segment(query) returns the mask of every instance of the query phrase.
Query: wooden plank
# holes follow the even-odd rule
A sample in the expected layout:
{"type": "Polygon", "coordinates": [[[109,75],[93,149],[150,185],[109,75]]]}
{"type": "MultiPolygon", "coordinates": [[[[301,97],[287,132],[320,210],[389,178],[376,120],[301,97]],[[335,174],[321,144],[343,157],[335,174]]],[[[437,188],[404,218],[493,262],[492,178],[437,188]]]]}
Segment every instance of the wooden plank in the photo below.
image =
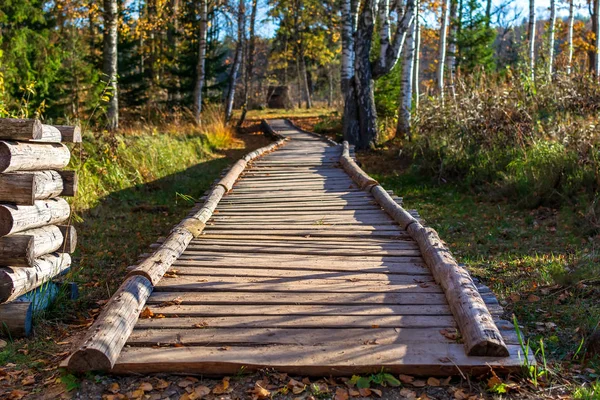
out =
{"type": "Polygon", "coordinates": [[[293,315],[265,315],[261,316],[193,317],[165,318],[139,319],[135,329],[159,329],[222,328],[292,328],[298,329],[303,328],[319,329],[324,328],[349,329],[360,328],[394,328],[398,327],[415,328],[425,328],[432,327],[441,329],[455,326],[454,318],[450,315],[425,316],[421,315],[394,315],[388,316],[350,315],[346,316],[332,315],[313,316],[293,315]]]}
{"type": "MultiPolygon", "coordinates": [[[[303,226],[299,227],[293,224],[269,224],[268,226],[258,225],[237,225],[235,224],[222,222],[218,225],[207,227],[206,231],[219,229],[220,230],[261,230],[265,231],[274,230],[292,230],[315,231],[349,231],[348,227],[332,225],[321,225],[317,224],[308,226],[303,226]]],[[[386,225],[381,226],[375,225],[365,225],[367,224],[352,229],[353,232],[366,231],[371,232],[375,231],[380,232],[395,233],[399,234],[405,232],[398,227],[386,225]]]]}
{"type": "Polygon", "coordinates": [[[441,288],[433,283],[421,284],[398,284],[394,282],[381,282],[361,281],[353,282],[325,279],[276,279],[254,278],[217,278],[213,277],[198,279],[192,279],[179,276],[175,278],[166,278],[157,283],[155,291],[182,292],[213,292],[217,291],[264,292],[292,292],[315,293],[362,293],[366,292],[375,293],[441,293],[441,288]]]}
{"type": "Polygon", "coordinates": [[[287,304],[308,305],[418,305],[426,304],[435,305],[447,305],[447,301],[444,295],[440,293],[414,293],[410,292],[392,293],[312,293],[308,295],[303,292],[299,293],[293,292],[210,292],[201,293],[187,292],[153,292],[147,304],[161,304],[176,301],[189,305],[212,305],[237,305],[241,304],[252,305],[283,305],[287,304]]]}
{"type": "MultiPolygon", "coordinates": [[[[182,254],[180,259],[226,260],[230,261],[242,259],[271,260],[274,262],[283,262],[288,263],[296,261],[299,262],[336,262],[334,261],[353,263],[351,262],[362,263],[366,263],[370,262],[377,263],[401,263],[410,262],[423,263],[423,259],[419,256],[366,256],[362,255],[349,258],[350,257],[335,255],[321,255],[318,257],[304,255],[290,254],[255,254],[251,253],[241,254],[233,252],[232,253],[201,251],[191,251],[182,254]]],[[[356,268],[360,268],[359,264],[356,268]]]]}
{"type": "Polygon", "coordinates": [[[151,348],[125,348],[111,372],[119,374],[166,372],[177,373],[198,373],[218,375],[230,375],[239,372],[241,368],[248,372],[269,368],[282,372],[303,376],[346,376],[378,373],[383,368],[390,373],[432,376],[445,376],[462,373],[489,373],[490,367],[507,372],[521,372],[523,361],[519,356],[520,346],[509,346],[510,356],[506,358],[490,357],[466,357],[463,344],[437,343],[418,344],[368,345],[357,346],[337,345],[315,346],[280,346],[232,347],[225,350],[218,347],[173,347],[157,349],[151,348]]]}
{"type": "Polygon", "coordinates": [[[405,240],[398,240],[375,243],[366,243],[360,242],[356,243],[348,242],[342,242],[333,246],[332,242],[308,241],[294,240],[294,237],[284,241],[267,241],[261,242],[251,237],[246,238],[247,240],[210,239],[200,236],[196,239],[192,240],[191,245],[201,246],[206,245],[215,245],[241,247],[254,247],[269,248],[273,247],[292,248],[319,248],[330,249],[334,247],[338,249],[347,249],[386,250],[391,250],[414,249],[418,248],[417,244],[413,241],[405,240]]]}
{"type": "MultiPolygon", "coordinates": [[[[356,239],[352,237],[348,238],[308,237],[267,235],[267,236],[252,235],[252,239],[261,242],[280,241],[303,242],[330,243],[333,247],[335,243],[342,243],[346,246],[346,242],[357,243],[356,239]]],[[[248,238],[248,235],[244,234],[240,235],[230,235],[226,234],[222,235],[215,235],[207,233],[198,237],[197,240],[207,240],[211,239],[224,240],[244,240],[248,238]]],[[[367,244],[371,244],[375,245],[392,243],[398,240],[412,240],[408,237],[400,239],[374,238],[369,238],[361,239],[359,243],[367,244]]]]}
{"type": "Polygon", "coordinates": [[[436,316],[452,317],[448,305],[394,305],[378,306],[370,305],[366,306],[346,305],[301,305],[288,304],[284,305],[251,305],[239,304],[234,307],[227,305],[151,305],[150,310],[156,314],[161,314],[167,317],[183,318],[188,317],[242,317],[256,316],[259,322],[263,321],[263,316],[277,316],[287,319],[293,319],[297,317],[324,316],[372,316],[425,316],[429,317],[436,316]]]}
{"type": "Polygon", "coordinates": [[[263,246],[265,247],[250,247],[236,248],[235,246],[203,245],[190,244],[187,248],[186,253],[203,252],[214,252],[233,253],[238,254],[242,253],[246,254],[250,253],[259,254],[286,254],[309,255],[335,255],[351,257],[356,256],[394,256],[417,257],[421,254],[418,248],[398,250],[378,250],[356,249],[358,250],[344,249],[316,248],[302,248],[294,247],[284,248],[263,246]]]}
{"type": "Polygon", "coordinates": [[[267,269],[237,268],[215,268],[183,265],[179,264],[178,268],[171,270],[179,276],[191,279],[199,277],[216,277],[257,278],[306,279],[324,279],[348,281],[358,280],[365,281],[402,283],[427,282],[433,282],[433,277],[429,275],[424,275],[416,276],[401,274],[388,274],[373,272],[367,272],[359,271],[355,272],[345,271],[326,271],[304,270],[297,271],[280,269],[280,270],[267,269]]]}
{"type": "MultiPolygon", "coordinates": [[[[255,346],[280,345],[292,346],[296,345],[309,346],[340,344],[350,347],[367,344],[378,345],[399,345],[431,343],[456,343],[440,333],[440,329],[434,328],[397,328],[369,328],[337,329],[330,328],[318,329],[256,328],[238,329],[234,328],[196,329],[135,329],[127,342],[127,346],[168,346],[173,345],[182,346],[255,346]]],[[[503,337],[507,343],[517,345],[518,341],[515,333],[503,332],[503,337]]]]}

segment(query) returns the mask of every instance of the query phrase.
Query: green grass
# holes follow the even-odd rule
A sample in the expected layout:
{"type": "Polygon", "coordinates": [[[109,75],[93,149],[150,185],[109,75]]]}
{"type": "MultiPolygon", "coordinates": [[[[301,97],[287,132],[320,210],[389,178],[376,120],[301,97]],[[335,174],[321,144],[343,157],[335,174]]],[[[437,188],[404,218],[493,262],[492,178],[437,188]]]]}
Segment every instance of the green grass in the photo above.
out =
{"type": "MultiPolygon", "coordinates": [[[[591,334],[600,319],[600,290],[598,279],[600,275],[600,256],[594,244],[581,235],[577,215],[568,208],[556,210],[542,207],[532,210],[517,207],[509,200],[495,201],[485,194],[476,194],[457,184],[438,184],[411,171],[392,174],[376,174],[381,168],[372,165],[370,172],[387,188],[404,198],[405,207],[418,210],[427,223],[436,229],[460,262],[464,263],[473,275],[489,285],[504,304],[507,315],[514,312],[534,345],[543,338],[549,358],[557,361],[569,359],[584,338],[591,334]]],[[[366,168],[369,172],[369,160],[365,159],[366,168]]]]}
{"type": "MultiPolygon", "coordinates": [[[[246,117],[249,120],[276,118],[303,118],[327,116],[337,112],[338,109],[324,106],[317,106],[310,109],[303,108],[285,109],[273,109],[251,110],[248,111],[246,117]]],[[[236,110],[233,115],[234,118],[240,118],[240,110],[236,110]]]]}

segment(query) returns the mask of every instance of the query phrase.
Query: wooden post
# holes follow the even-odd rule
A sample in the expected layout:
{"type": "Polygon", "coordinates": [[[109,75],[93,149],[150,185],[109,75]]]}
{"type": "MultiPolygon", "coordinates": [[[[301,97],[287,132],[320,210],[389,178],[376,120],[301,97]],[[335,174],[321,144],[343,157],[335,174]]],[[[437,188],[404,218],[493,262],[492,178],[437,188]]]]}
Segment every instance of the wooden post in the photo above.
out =
{"type": "Polygon", "coordinates": [[[77,126],[54,125],[60,132],[62,136],[62,141],[72,143],[78,143],[82,142],[81,127],[77,126]]]}
{"type": "Polygon", "coordinates": [[[130,335],[138,318],[140,313],[152,291],[152,285],[149,280],[141,276],[131,276],[125,281],[107,304],[79,347],[71,356],[68,362],[68,369],[78,372],[93,371],[108,371],[113,367],[127,339],[130,335]]]}
{"type": "Polygon", "coordinates": [[[32,326],[32,318],[33,314],[32,307],[32,303],[23,301],[24,302],[15,302],[7,304],[0,304],[0,333],[10,338],[20,338],[29,336],[31,334],[32,326]]]}
{"type": "Polygon", "coordinates": [[[72,171],[36,171],[34,172],[16,172],[0,174],[0,202],[6,202],[15,203],[21,205],[33,205],[35,200],[40,200],[52,198],[59,196],[71,196],[75,194],[77,183],[76,174],[72,171]]]}
{"type": "Polygon", "coordinates": [[[36,200],[33,206],[25,206],[0,204],[0,237],[34,228],[40,227],[52,224],[57,224],[65,221],[69,218],[70,212],[69,204],[62,198],[45,200],[36,200]]]}
{"type": "Polygon", "coordinates": [[[25,171],[34,171],[62,169],[68,165],[70,158],[70,151],[65,145],[58,143],[17,142],[2,140],[0,143],[0,172],[25,171]]]}
{"type": "Polygon", "coordinates": [[[15,299],[21,295],[30,291],[70,268],[71,263],[71,259],[70,255],[62,253],[47,254],[35,260],[32,268],[10,267],[0,267],[0,303],[8,302],[15,299]]]}

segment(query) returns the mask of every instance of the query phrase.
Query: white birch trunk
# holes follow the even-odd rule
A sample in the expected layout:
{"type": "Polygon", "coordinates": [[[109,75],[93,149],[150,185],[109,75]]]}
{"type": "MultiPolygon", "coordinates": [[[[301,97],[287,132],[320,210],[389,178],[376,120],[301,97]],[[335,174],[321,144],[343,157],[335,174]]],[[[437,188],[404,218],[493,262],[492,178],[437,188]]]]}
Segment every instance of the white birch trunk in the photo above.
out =
{"type": "Polygon", "coordinates": [[[400,104],[398,112],[398,120],[396,136],[411,139],[411,118],[413,91],[413,72],[415,47],[416,23],[413,23],[410,29],[406,39],[402,69],[402,74],[400,98],[400,104]]]}
{"type": "Polygon", "coordinates": [[[117,51],[118,33],[118,9],[117,0],[104,0],[104,39],[103,62],[103,71],[108,82],[107,89],[110,99],[108,103],[107,111],[108,129],[115,132],[118,128],[118,122],[119,118],[118,111],[117,72],[117,60],[118,55],[117,51]]]}
{"type": "Polygon", "coordinates": [[[389,15],[390,13],[389,0],[380,0],[378,10],[378,17],[380,25],[380,53],[379,62],[382,69],[386,69],[386,56],[388,51],[390,40],[390,26],[389,15]]]}
{"type": "Polygon", "coordinates": [[[354,25],[353,20],[355,17],[353,13],[351,0],[343,0],[341,5],[342,11],[342,49],[341,72],[341,85],[342,93],[344,96],[347,92],[350,80],[354,74],[354,25]]]}
{"type": "Polygon", "coordinates": [[[528,29],[529,51],[529,59],[530,77],[533,83],[535,79],[535,31],[536,23],[535,4],[535,0],[529,0],[529,25],[528,29]]]}
{"type": "Polygon", "coordinates": [[[447,34],[449,18],[449,0],[443,0],[441,12],[442,12],[441,19],[440,37],[439,46],[438,68],[437,71],[437,86],[439,94],[443,99],[444,89],[444,76],[445,64],[447,45],[447,34]]]}
{"type": "Polygon", "coordinates": [[[550,5],[549,37],[549,41],[548,46],[549,46],[548,69],[548,75],[549,79],[552,79],[553,72],[554,56],[555,35],[556,17],[556,0],[551,0],[550,5]]]}
{"type": "Polygon", "coordinates": [[[418,6],[416,9],[416,16],[415,21],[416,27],[415,32],[416,36],[415,41],[414,61],[413,72],[413,84],[414,106],[415,111],[417,111],[419,107],[420,93],[420,57],[421,35],[420,10],[418,6]]]}
{"type": "Polygon", "coordinates": [[[205,79],[205,65],[207,41],[207,26],[208,22],[207,19],[208,15],[207,4],[207,0],[200,0],[199,5],[200,9],[199,38],[199,50],[197,66],[197,77],[194,92],[194,104],[193,106],[194,116],[196,123],[200,124],[201,120],[202,102],[202,91],[205,79]]]}
{"type": "Polygon", "coordinates": [[[446,57],[445,66],[448,72],[448,76],[450,85],[454,88],[454,82],[456,62],[457,40],[457,24],[458,0],[450,0],[449,27],[448,32],[446,57]]]}
{"type": "Polygon", "coordinates": [[[236,50],[233,63],[231,69],[229,79],[229,85],[226,102],[225,117],[226,122],[229,122],[232,114],[238,76],[239,71],[242,60],[242,54],[245,30],[245,0],[239,0],[238,15],[238,42],[236,46],[236,50]]]}
{"type": "Polygon", "coordinates": [[[568,29],[568,36],[567,40],[568,44],[567,65],[567,74],[570,75],[572,71],[573,49],[573,40],[574,18],[574,0],[569,0],[569,6],[568,29]]]}

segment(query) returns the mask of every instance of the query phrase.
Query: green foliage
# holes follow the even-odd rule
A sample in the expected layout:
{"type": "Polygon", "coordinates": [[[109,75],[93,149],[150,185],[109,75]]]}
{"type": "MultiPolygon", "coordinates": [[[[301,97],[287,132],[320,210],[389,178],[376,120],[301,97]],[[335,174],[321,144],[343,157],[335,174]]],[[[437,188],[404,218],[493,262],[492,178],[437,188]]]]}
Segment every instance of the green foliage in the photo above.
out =
{"type": "Polygon", "coordinates": [[[600,380],[596,381],[587,386],[583,386],[576,388],[574,392],[573,391],[573,396],[575,400],[600,400],[600,380]]]}
{"type": "Polygon", "coordinates": [[[390,118],[397,119],[398,107],[400,97],[401,85],[401,80],[402,76],[401,72],[402,68],[399,61],[386,77],[375,81],[375,87],[374,91],[377,114],[380,118],[390,118]]]}
{"type": "Polygon", "coordinates": [[[354,384],[358,388],[364,389],[365,388],[370,388],[371,384],[386,386],[397,387],[401,386],[401,382],[393,375],[389,373],[384,372],[383,369],[379,373],[366,376],[353,375],[351,379],[350,378],[350,383],[354,384]]]}
{"type": "Polygon", "coordinates": [[[457,46],[459,50],[457,63],[462,72],[469,73],[475,70],[490,71],[494,69],[495,65],[494,51],[493,44],[496,37],[496,31],[488,26],[488,22],[483,10],[483,4],[476,0],[469,0],[462,2],[462,10],[458,10],[462,16],[462,23],[457,36],[457,46]]]}

